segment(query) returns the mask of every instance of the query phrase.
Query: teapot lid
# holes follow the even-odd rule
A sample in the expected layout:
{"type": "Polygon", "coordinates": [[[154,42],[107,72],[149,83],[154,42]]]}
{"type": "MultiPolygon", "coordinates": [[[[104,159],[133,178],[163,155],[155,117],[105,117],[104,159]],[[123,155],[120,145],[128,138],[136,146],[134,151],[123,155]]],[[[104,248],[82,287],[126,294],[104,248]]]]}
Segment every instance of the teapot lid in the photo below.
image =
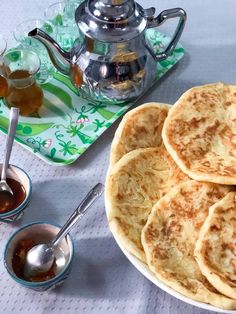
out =
{"type": "Polygon", "coordinates": [[[144,12],[141,6],[137,4],[134,0],[86,0],[76,10],[75,15],[75,19],[78,26],[83,33],[89,37],[104,42],[121,42],[129,40],[139,35],[146,27],[147,23],[144,12]]]}

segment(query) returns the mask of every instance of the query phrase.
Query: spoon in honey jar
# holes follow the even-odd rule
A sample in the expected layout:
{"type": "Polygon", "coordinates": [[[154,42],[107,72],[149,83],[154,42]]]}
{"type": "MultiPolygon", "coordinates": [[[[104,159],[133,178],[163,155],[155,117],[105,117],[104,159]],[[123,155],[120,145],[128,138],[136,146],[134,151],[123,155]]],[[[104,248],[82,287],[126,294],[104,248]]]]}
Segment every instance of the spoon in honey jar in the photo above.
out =
{"type": "Polygon", "coordinates": [[[70,217],[65,224],[60,230],[53,240],[46,244],[40,244],[36,245],[27,252],[26,259],[24,267],[24,274],[25,278],[33,277],[49,271],[53,264],[55,259],[54,252],[56,247],[63,238],[67,235],[78,220],[84,215],[88,208],[92,206],[97,199],[101,196],[104,190],[103,184],[99,183],[93,187],[88,193],[77,208],[70,217]]]}
{"type": "Polygon", "coordinates": [[[14,197],[13,192],[9,185],[8,185],[6,181],[7,171],[9,163],[11,153],[17,125],[18,124],[19,110],[18,108],[12,107],[10,111],[10,113],[8,133],[6,140],[5,154],[3,163],[2,168],[0,186],[0,212],[5,212],[11,210],[13,205],[14,197]]]}

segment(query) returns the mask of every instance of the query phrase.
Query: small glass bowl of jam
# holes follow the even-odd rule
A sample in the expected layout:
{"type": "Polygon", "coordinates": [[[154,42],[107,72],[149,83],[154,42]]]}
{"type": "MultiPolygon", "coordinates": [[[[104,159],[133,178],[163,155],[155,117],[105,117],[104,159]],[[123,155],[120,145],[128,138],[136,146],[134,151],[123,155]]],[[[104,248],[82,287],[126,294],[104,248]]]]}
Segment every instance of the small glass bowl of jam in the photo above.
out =
{"type": "Polygon", "coordinates": [[[29,278],[24,276],[24,268],[27,252],[35,245],[43,243],[47,243],[54,238],[61,228],[52,224],[41,222],[36,222],[24,226],[14,233],[7,243],[4,254],[4,264],[10,276],[18,283],[25,287],[38,291],[43,291],[54,288],[60,284],[62,284],[68,276],[70,271],[74,253],[73,243],[71,237],[68,235],[59,243],[54,252],[55,259],[54,263],[49,271],[29,278]]]}
{"type": "MultiPolygon", "coordinates": [[[[7,211],[3,199],[2,201],[0,197],[0,221],[10,223],[8,222],[13,222],[21,218],[25,209],[29,204],[32,192],[32,184],[30,179],[26,172],[22,169],[18,167],[13,165],[9,165],[7,172],[7,177],[6,181],[11,188],[13,192],[14,197],[13,198],[13,203],[11,208],[7,208],[7,211]]],[[[2,164],[0,164],[0,172],[1,174],[2,164]]]]}

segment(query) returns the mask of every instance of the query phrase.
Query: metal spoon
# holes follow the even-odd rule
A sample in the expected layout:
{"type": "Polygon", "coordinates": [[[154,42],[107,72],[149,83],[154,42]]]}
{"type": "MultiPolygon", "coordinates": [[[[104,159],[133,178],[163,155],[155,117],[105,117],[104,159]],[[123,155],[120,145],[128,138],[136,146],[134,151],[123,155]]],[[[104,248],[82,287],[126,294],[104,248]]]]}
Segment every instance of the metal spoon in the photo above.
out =
{"type": "Polygon", "coordinates": [[[54,239],[47,244],[40,244],[35,246],[28,251],[24,268],[24,274],[26,278],[27,278],[47,272],[52,266],[55,258],[54,255],[54,251],[59,242],[66,236],[75,224],[85,213],[88,208],[93,205],[96,200],[101,196],[104,190],[103,184],[99,183],[95,186],[94,186],[82,201],[78,207],[71,216],[65,224],[61,229],[54,239]]]}
{"type": "Polygon", "coordinates": [[[11,153],[14,139],[18,122],[19,113],[19,109],[17,108],[12,107],[10,111],[10,120],[9,124],[8,133],[6,140],[5,154],[4,161],[2,167],[0,186],[0,208],[2,212],[7,211],[12,209],[13,201],[14,197],[12,189],[9,186],[6,181],[7,170],[8,168],[11,153]]]}

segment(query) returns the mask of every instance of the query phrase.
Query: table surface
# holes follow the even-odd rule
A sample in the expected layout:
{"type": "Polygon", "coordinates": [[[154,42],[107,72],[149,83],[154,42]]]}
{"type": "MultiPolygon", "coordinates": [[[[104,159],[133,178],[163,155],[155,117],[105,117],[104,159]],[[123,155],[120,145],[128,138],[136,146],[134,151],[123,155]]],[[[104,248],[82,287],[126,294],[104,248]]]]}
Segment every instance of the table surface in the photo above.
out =
{"type": "MultiPolygon", "coordinates": [[[[116,313],[201,314],[208,312],[186,304],[170,296],[152,284],[135,269],[119,249],[108,228],[102,197],[71,233],[75,243],[76,252],[71,275],[62,286],[53,291],[43,293],[25,289],[16,284],[8,275],[3,265],[3,249],[9,236],[21,226],[33,221],[49,221],[55,223],[62,224],[90,188],[99,181],[104,182],[108,165],[110,145],[119,121],[110,128],[72,165],[64,167],[51,166],[42,161],[15,143],[13,149],[11,163],[20,166],[28,172],[33,182],[33,194],[30,206],[22,220],[15,224],[0,224],[0,313],[90,313],[116,313]]],[[[158,11],[173,7],[182,7],[188,12],[188,21],[181,42],[186,49],[185,58],[168,74],[142,99],[140,103],[155,101],[173,104],[184,91],[192,86],[219,81],[230,83],[235,83],[236,77],[236,13],[234,0],[200,0],[196,1],[178,0],[139,0],[144,7],[155,6],[158,11]]],[[[32,1],[24,0],[0,0],[0,30],[9,40],[10,45],[14,43],[12,39],[12,31],[19,22],[31,18],[42,18],[44,9],[56,0],[36,0],[32,1]]],[[[174,25],[171,21],[168,25],[162,26],[160,30],[170,35],[174,25]]],[[[2,159],[5,136],[0,133],[0,159],[2,159]]]]}

